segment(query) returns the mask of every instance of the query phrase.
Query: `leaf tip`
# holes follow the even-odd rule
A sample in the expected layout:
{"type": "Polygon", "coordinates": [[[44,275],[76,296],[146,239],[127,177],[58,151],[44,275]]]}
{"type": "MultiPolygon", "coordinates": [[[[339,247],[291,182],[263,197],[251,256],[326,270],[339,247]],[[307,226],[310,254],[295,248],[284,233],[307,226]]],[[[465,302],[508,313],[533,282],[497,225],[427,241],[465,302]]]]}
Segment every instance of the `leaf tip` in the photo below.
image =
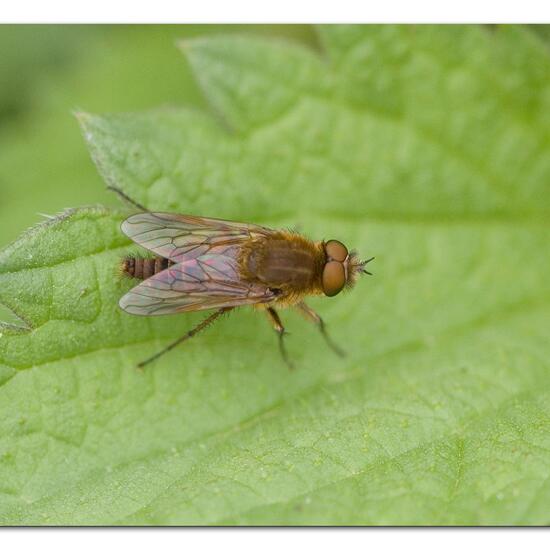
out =
{"type": "Polygon", "coordinates": [[[93,138],[92,131],[94,120],[96,120],[97,116],[87,112],[80,110],[73,110],[73,114],[77,121],[79,125],[82,134],[84,138],[87,143],[92,144],[93,142],[93,138]]]}
{"type": "Polygon", "coordinates": [[[185,38],[176,40],[176,45],[180,52],[185,56],[189,63],[193,64],[193,56],[199,52],[200,46],[212,41],[204,38],[198,37],[192,38],[185,38]]]}
{"type": "Polygon", "coordinates": [[[72,112],[73,115],[77,120],[80,124],[82,124],[90,120],[92,116],[92,115],[82,110],[78,109],[73,109],[72,112]]]}
{"type": "Polygon", "coordinates": [[[177,39],[176,42],[176,46],[182,53],[187,54],[189,51],[193,46],[193,39],[185,38],[183,39],[177,39]]]}

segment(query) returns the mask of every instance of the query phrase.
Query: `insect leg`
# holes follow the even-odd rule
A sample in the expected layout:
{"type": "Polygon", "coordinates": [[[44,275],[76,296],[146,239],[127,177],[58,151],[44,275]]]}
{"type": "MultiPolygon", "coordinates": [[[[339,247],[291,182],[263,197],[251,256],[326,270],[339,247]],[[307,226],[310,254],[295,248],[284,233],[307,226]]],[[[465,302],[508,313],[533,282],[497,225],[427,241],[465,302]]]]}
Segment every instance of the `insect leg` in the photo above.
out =
{"type": "Polygon", "coordinates": [[[343,357],[346,355],[344,351],[333,342],[328,333],[324,322],[322,318],[311,308],[304,302],[300,302],[296,307],[304,316],[308,320],[316,324],[319,328],[319,329],[327,344],[338,356],[343,357]]]}
{"type": "Polygon", "coordinates": [[[268,315],[269,319],[278,335],[279,345],[280,351],[283,359],[290,369],[294,369],[294,364],[289,360],[283,339],[285,334],[287,334],[278,314],[276,310],[272,307],[268,307],[266,311],[268,315]]]}
{"type": "Polygon", "coordinates": [[[234,308],[228,307],[219,309],[203,320],[193,328],[176,340],[174,341],[154,355],[139,363],[137,366],[141,368],[150,363],[171,350],[178,345],[194,336],[199,332],[204,329],[225,313],[234,308]]]}
{"type": "Polygon", "coordinates": [[[107,185],[107,189],[113,191],[119,195],[123,200],[123,201],[127,202],[133,206],[145,212],[149,212],[149,210],[136,201],[130,197],[123,191],[118,187],[114,185],[107,185]]]}

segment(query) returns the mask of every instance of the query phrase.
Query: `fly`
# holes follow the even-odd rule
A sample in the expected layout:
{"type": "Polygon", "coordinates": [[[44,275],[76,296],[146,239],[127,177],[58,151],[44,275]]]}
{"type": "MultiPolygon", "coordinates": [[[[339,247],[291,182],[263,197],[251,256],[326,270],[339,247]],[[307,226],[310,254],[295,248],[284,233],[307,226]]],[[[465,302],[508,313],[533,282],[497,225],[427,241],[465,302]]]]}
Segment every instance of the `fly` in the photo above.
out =
{"type": "Polygon", "coordinates": [[[364,268],[372,259],[360,261],[355,253],[338,240],[314,241],[294,232],[267,228],[259,225],[181,214],[148,211],[117,189],[119,195],[144,211],[128,217],[121,225],[122,231],[136,243],[150,251],[155,256],[148,258],[128,257],[123,260],[121,267],[123,274],[142,281],[121,298],[119,304],[124,311],[132,315],[153,316],[205,310],[215,310],[192,329],[157,353],[138,364],[142,367],[189,339],[234,308],[249,305],[265,311],[278,336],[279,347],[284,361],[291,366],[284,343],[285,329],[277,312],[277,308],[294,307],[310,321],[317,325],[328,346],[340,356],[344,353],[329,337],[322,318],[303,301],[307,296],[320,295],[334,297],[346,287],[352,287],[361,273],[371,274],[364,268]]]}

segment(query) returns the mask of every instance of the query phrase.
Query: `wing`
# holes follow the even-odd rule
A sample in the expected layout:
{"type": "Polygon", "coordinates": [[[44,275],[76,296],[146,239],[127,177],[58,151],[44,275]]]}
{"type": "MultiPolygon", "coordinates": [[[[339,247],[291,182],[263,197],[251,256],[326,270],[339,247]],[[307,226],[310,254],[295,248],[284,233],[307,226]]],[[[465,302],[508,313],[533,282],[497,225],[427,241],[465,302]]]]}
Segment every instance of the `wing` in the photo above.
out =
{"type": "Polygon", "coordinates": [[[241,280],[237,259],[240,245],[221,245],[210,249],[209,253],[177,263],[140,283],[121,298],[119,304],[122,309],[131,314],[140,315],[159,315],[224,307],[230,307],[269,302],[275,298],[276,294],[266,286],[241,280]]]}
{"type": "Polygon", "coordinates": [[[256,225],[202,217],[165,213],[143,212],[129,217],[121,225],[122,231],[136,243],[150,250],[157,255],[167,258],[174,262],[197,258],[207,253],[214,247],[240,243],[251,238],[265,237],[274,233],[271,229],[256,225]]]}

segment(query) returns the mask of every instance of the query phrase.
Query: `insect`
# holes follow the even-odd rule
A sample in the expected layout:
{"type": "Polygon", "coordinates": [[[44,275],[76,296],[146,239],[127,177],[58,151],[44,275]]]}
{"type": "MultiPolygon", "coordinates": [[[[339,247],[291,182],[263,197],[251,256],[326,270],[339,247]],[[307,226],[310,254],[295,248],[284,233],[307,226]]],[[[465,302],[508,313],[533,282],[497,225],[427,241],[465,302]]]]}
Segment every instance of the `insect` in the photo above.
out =
{"type": "Polygon", "coordinates": [[[361,262],[354,251],[349,252],[345,245],[336,240],[314,242],[296,232],[272,229],[258,225],[180,214],[148,211],[116,189],[125,199],[144,210],[125,219],[121,227],[122,231],[136,243],[153,253],[152,257],[125,257],[120,268],[124,274],[142,281],[120,299],[119,306],[128,314],[150,316],[205,310],[215,310],[192,329],[157,353],[138,364],[144,366],[195,335],[234,308],[249,305],[265,311],[277,334],[283,360],[292,367],[284,343],[285,329],[276,309],[282,307],[295,307],[309,320],[317,325],[328,345],[339,355],[344,354],[328,335],[322,318],[303,301],[307,295],[335,296],[346,287],[352,287],[360,273],[371,274],[364,268],[373,258],[361,262]]]}

